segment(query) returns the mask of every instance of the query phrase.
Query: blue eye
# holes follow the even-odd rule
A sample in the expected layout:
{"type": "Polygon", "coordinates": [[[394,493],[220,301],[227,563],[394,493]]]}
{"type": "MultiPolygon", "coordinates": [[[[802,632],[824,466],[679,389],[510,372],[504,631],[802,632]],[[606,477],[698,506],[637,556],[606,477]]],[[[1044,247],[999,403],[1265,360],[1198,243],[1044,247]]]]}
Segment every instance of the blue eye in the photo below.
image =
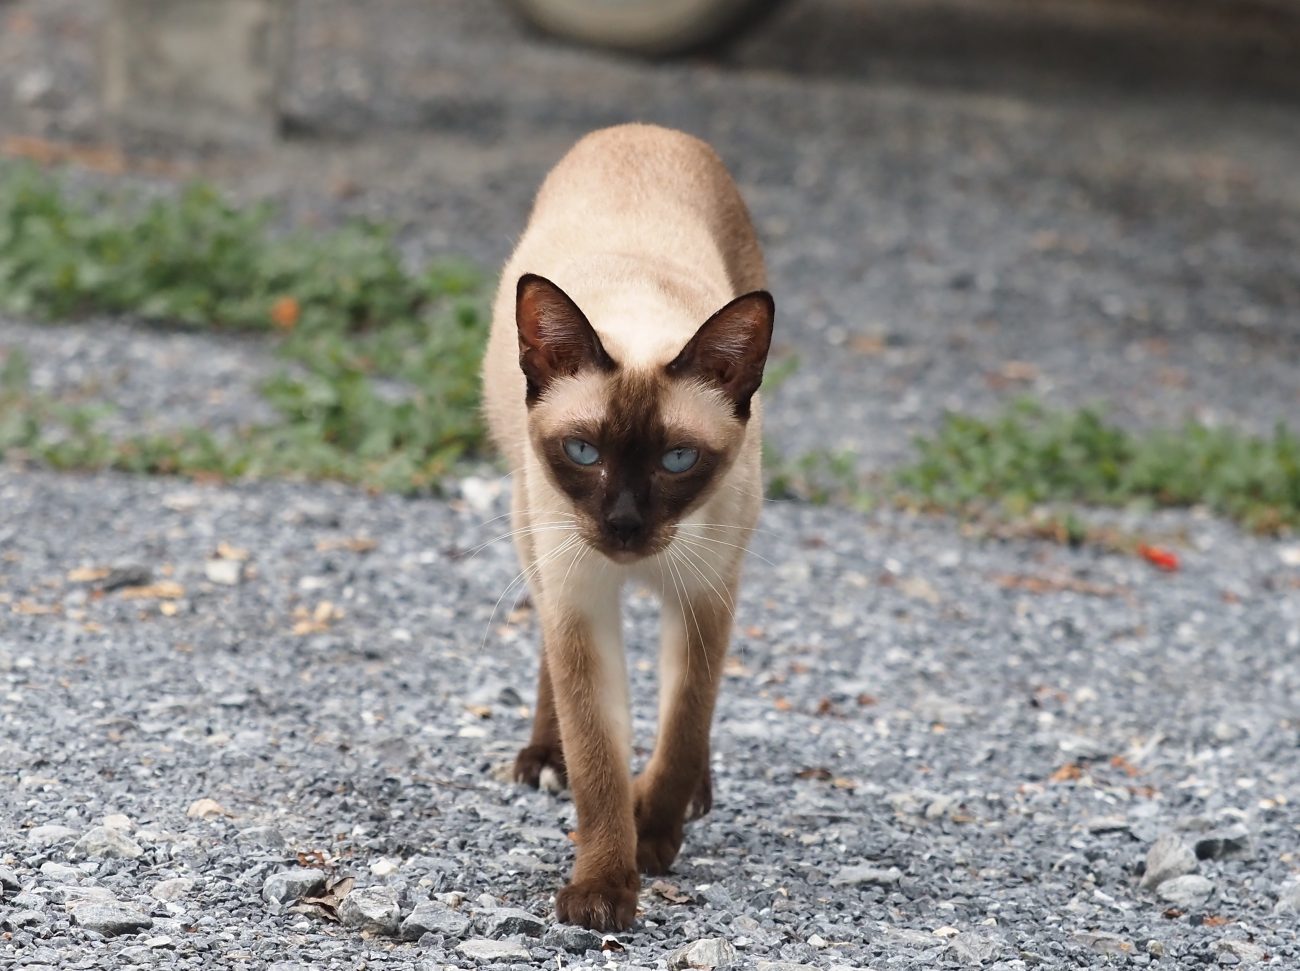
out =
{"type": "Polygon", "coordinates": [[[661,457],[661,464],[666,470],[673,473],[685,472],[694,466],[698,460],[699,454],[697,449],[688,447],[680,447],[669,450],[661,457]]]}
{"type": "Polygon", "coordinates": [[[591,443],[575,438],[564,439],[563,446],[566,454],[575,463],[582,466],[589,466],[595,464],[599,458],[599,452],[591,443]]]}

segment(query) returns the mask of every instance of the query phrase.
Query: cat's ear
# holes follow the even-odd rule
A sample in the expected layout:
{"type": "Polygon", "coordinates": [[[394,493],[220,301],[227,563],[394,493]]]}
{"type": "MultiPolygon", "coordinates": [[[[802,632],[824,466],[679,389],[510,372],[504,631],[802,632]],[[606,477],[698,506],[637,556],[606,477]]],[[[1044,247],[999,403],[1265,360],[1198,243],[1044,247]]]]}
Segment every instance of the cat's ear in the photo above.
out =
{"type": "Polygon", "coordinates": [[[523,274],[517,283],[516,316],[519,344],[519,361],[527,383],[527,404],[535,403],[554,379],[574,374],[586,368],[612,370],[615,366],[585,315],[564,291],[550,280],[535,274],[523,274]]]}
{"type": "Polygon", "coordinates": [[[733,402],[737,417],[744,421],[749,416],[751,399],[761,383],[774,323],[774,300],[768,292],[759,290],[737,297],[711,316],[700,328],[679,354],[667,367],[670,375],[696,375],[720,387],[733,402]]]}

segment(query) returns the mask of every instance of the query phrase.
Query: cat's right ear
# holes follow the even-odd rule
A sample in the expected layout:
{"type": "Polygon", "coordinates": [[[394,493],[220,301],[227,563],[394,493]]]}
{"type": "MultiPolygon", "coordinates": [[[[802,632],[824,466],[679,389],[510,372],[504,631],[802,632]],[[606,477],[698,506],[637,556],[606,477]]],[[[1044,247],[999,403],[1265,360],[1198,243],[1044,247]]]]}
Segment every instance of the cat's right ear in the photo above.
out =
{"type": "Polygon", "coordinates": [[[585,315],[564,291],[550,280],[535,274],[525,274],[517,281],[516,318],[519,343],[519,362],[526,379],[528,405],[534,404],[554,379],[575,374],[586,368],[613,370],[615,366],[585,315]]]}

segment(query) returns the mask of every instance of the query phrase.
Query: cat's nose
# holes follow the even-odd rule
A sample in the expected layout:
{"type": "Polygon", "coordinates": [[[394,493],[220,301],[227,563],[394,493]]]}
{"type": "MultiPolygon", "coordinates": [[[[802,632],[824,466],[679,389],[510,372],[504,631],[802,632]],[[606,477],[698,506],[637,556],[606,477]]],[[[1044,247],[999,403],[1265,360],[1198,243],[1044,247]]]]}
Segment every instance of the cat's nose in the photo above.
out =
{"type": "Polygon", "coordinates": [[[640,536],[644,525],[642,517],[634,511],[613,513],[606,518],[606,524],[610,533],[617,541],[626,546],[640,536]]]}
{"type": "Polygon", "coordinates": [[[619,496],[605,518],[606,527],[614,539],[625,547],[641,535],[644,525],[644,521],[636,506],[635,498],[629,493],[625,492],[619,496]]]}

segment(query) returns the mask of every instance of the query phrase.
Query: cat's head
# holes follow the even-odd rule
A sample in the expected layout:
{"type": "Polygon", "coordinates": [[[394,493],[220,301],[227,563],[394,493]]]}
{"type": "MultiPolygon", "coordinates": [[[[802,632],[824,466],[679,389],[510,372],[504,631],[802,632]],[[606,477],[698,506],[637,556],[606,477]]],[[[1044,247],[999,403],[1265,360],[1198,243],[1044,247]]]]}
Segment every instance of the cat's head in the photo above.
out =
{"type": "Polygon", "coordinates": [[[625,562],[661,551],[672,540],[676,525],[718,487],[741,447],[753,397],[761,382],[773,327],[774,307],[770,294],[760,290],[735,298],[707,319],[681,349],[660,364],[625,366],[608,353],[584,313],[557,285],[531,273],[518,281],[516,310],[521,368],[525,376],[529,437],[552,483],[570,501],[573,516],[586,542],[612,559],[625,562]]]}

